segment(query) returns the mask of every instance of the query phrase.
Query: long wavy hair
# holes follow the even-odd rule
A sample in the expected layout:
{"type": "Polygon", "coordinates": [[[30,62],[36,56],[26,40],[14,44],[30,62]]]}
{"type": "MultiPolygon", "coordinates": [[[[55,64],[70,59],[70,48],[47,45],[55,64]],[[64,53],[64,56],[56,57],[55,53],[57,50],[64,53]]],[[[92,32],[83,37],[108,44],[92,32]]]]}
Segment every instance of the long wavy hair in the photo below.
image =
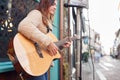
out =
{"type": "Polygon", "coordinates": [[[42,14],[42,20],[45,25],[48,26],[48,18],[52,23],[53,21],[53,17],[55,16],[52,15],[51,14],[49,19],[48,16],[49,12],[48,14],[48,8],[52,5],[53,5],[55,0],[40,0],[40,2],[37,8],[37,10],[39,10],[42,14]]]}

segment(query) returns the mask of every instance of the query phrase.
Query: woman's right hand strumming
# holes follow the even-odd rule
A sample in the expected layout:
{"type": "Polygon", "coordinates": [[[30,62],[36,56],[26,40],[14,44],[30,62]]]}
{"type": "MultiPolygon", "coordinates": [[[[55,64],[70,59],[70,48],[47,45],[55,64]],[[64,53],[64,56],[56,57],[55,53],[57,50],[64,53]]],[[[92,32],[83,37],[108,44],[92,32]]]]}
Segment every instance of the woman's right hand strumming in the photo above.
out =
{"type": "Polygon", "coordinates": [[[57,53],[58,49],[58,48],[52,41],[47,47],[47,48],[49,51],[50,52],[49,55],[53,56],[57,53]]]}

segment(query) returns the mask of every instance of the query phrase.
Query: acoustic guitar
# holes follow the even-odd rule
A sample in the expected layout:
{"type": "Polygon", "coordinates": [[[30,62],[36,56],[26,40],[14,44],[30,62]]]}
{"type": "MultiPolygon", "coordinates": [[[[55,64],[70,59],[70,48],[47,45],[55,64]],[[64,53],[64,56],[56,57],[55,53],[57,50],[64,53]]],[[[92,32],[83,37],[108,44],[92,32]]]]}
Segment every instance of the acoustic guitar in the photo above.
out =
{"type": "MultiPolygon", "coordinates": [[[[13,43],[15,53],[14,57],[18,60],[13,60],[13,63],[17,63],[15,62],[18,61],[20,65],[23,70],[24,71],[28,74],[32,76],[38,76],[44,74],[49,68],[51,64],[54,59],[59,59],[61,56],[59,52],[59,50],[56,55],[52,56],[49,55],[49,51],[46,49],[39,48],[41,47],[36,43],[35,43],[32,41],[26,38],[26,37],[19,33],[17,33],[14,38],[13,43]]],[[[57,46],[60,50],[61,49],[63,44],[65,44],[67,40],[71,40],[72,41],[79,38],[77,37],[79,36],[75,36],[71,38],[66,38],[62,40],[58,41],[56,37],[50,32],[46,35],[53,39],[53,41],[57,46]]],[[[16,67],[20,67],[15,65],[14,65],[16,67]]]]}

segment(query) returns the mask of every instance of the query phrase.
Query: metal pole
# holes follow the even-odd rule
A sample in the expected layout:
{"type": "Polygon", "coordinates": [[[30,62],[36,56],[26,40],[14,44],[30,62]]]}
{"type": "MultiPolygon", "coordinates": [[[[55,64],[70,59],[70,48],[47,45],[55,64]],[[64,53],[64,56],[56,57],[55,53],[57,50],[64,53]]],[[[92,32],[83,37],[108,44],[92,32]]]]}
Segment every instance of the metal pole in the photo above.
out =
{"type": "MultiPolygon", "coordinates": [[[[72,70],[71,72],[72,68],[71,63],[71,47],[69,47],[68,50],[68,57],[69,69],[69,78],[67,79],[72,80],[71,77],[72,70]]],[[[68,37],[72,36],[71,35],[70,24],[70,6],[68,9],[68,37]]],[[[70,1],[71,0],[68,0],[68,4],[70,1]]]]}
{"type": "MultiPolygon", "coordinates": [[[[77,49],[76,53],[77,51],[76,56],[76,80],[80,80],[81,75],[80,77],[80,70],[81,72],[80,67],[80,53],[81,55],[80,51],[80,47],[81,43],[80,45],[80,40],[77,40],[77,49]]],[[[77,8],[77,35],[81,36],[79,35],[81,35],[80,30],[81,32],[81,27],[79,26],[81,26],[80,13],[80,8],[77,8]]],[[[81,37],[80,38],[81,40],[81,37]]]]}
{"type": "Polygon", "coordinates": [[[82,55],[82,34],[84,25],[83,24],[82,13],[82,9],[84,8],[80,8],[80,24],[81,22],[80,29],[80,54],[79,52],[80,56],[80,75],[79,73],[80,77],[79,75],[79,80],[82,80],[82,65],[81,61],[82,55]]]}
{"type": "MultiPolygon", "coordinates": [[[[68,57],[69,69],[69,80],[71,80],[71,51],[69,46],[68,51],[68,57]]],[[[70,27],[70,8],[68,8],[68,37],[70,37],[70,32],[71,34],[70,27]]]]}

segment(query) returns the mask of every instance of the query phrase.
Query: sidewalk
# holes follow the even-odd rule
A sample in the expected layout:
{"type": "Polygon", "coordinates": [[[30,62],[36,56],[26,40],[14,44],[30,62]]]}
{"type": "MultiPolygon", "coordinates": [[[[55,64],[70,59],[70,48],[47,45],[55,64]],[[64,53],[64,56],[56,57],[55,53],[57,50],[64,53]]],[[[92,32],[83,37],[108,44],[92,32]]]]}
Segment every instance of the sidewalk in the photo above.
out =
{"type": "Polygon", "coordinates": [[[91,59],[89,59],[88,62],[84,63],[82,63],[82,80],[100,80],[97,74],[96,73],[95,69],[92,63],[91,59]],[[93,70],[93,68],[94,68],[94,69],[93,70]]]}

